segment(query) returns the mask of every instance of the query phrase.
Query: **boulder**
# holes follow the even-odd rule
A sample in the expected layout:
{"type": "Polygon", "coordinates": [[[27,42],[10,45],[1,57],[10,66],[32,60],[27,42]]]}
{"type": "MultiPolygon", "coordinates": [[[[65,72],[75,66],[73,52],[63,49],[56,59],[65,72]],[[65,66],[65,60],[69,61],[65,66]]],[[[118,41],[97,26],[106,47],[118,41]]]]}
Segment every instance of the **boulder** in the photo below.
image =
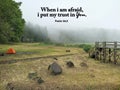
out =
{"type": "Polygon", "coordinates": [[[62,69],[60,65],[55,62],[52,63],[52,64],[48,66],[48,69],[52,74],[57,75],[62,73],[62,69]]]}

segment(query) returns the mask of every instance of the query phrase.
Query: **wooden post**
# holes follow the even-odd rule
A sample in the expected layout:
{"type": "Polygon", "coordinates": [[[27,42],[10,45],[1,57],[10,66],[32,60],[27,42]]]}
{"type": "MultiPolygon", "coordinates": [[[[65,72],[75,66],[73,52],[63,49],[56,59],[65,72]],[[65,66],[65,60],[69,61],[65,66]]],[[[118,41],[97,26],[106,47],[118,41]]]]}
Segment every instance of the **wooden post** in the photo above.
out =
{"type": "Polygon", "coordinates": [[[103,42],[103,62],[107,61],[106,60],[106,42],[103,42]]]}
{"type": "Polygon", "coordinates": [[[102,59],[101,55],[102,49],[102,47],[100,47],[100,61],[102,59]]]}
{"type": "Polygon", "coordinates": [[[116,60],[117,52],[117,42],[114,42],[114,64],[117,64],[117,58],[116,60]]]}
{"type": "Polygon", "coordinates": [[[99,47],[99,42],[95,42],[95,58],[97,61],[98,57],[98,50],[97,50],[99,47]]]}
{"type": "Polygon", "coordinates": [[[109,62],[111,62],[111,48],[109,48],[109,62]]]}

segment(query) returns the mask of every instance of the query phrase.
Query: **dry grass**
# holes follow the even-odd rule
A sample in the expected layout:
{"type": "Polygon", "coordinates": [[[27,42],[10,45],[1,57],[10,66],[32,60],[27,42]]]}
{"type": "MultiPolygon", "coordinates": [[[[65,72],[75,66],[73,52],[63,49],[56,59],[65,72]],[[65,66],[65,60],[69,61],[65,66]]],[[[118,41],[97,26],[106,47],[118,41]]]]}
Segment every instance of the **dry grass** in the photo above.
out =
{"type": "MultiPolygon", "coordinates": [[[[12,64],[1,64],[0,67],[0,90],[6,90],[6,86],[8,83],[12,83],[13,87],[14,85],[15,90],[120,90],[120,66],[112,64],[102,63],[99,62],[92,59],[88,58],[88,56],[84,51],[80,50],[80,51],[78,54],[70,56],[62,57],[58,57],[58,60],[56,61],[62,68],[63,69],[63,73],[60,75],[55,76],[51,75],[49,71],[47,69],[49,64],[50,64],[55,61],[53,58],[44,58],[37,60],[28,62],[28,61],[14,63],[12,64]],[[37,72],[38,74],[45,82],[41,84],[39,84],[36,82],[32,80],[31,80],[27,77],[29,72],[37,72]],[[74,63],[75,67],[73,68],[68,68],[66,65],[66,61],[71,61],[74,63]],[[83,63],[83,62],[87,64],[87,67],[82,66],[79,64],[83,63]]],[[[58,51],[60,50],[57,47],[58,51]]],[[[62,48],[64,49],[63,46],[62,48]]]]}

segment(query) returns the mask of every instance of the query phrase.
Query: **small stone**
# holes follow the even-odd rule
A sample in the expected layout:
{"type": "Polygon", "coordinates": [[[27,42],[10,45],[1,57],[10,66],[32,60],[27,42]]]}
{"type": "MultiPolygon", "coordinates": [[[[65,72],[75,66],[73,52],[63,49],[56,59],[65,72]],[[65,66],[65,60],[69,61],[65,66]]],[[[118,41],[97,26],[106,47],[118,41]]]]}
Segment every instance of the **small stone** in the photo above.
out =
{"type": "Polygon", "coordinates": [[[12,83],[8,83],[6,87],[6,90],[14,90],[14,87],[12,83]]]}
{"type": "Polygon", "coordinates": [[[66,52],[70,52],[70,50],[66,50],[66,52]]]}
{"type": "Polygon", "coordinates": [[[74,67],[74,65],[72,61],[69,61],[65,64],[69,67],[74,67]]]}
{"type": "Polygon", "coordinates": [[[88,67],[88,66],[85,62],[81,62],[83,63],[80,63],[81,67],[88,67]]]}
{"type": "Polygon", "coordinates": [[[37,82],[40,84],[44,82],[44,80],[40,77],[39,76],[37,82]]]}
{"type": "Polygon", "coordinates": [[[28,76],[29,79],[35,79],[37,76],[37,72],[31,72],[33,73],[29,73],[28,76]]]}

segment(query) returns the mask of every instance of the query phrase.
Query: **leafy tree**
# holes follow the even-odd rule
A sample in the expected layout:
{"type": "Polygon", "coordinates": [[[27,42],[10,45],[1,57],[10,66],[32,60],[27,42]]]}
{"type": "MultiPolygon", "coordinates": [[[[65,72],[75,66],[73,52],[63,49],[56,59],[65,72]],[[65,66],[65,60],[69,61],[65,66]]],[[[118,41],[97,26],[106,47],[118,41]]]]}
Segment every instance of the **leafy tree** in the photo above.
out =
{"type": "Polygon", "coordinates": [[[0,43],[13,42],[21,41],[20,40],[21,36],[23,32],[24,24],[25,22],[23,18],[22,20],[22,13],[20,9],[19,8],[21,4],[21,2],[16,2],[12,0],[0,0],[0,43]]]}

